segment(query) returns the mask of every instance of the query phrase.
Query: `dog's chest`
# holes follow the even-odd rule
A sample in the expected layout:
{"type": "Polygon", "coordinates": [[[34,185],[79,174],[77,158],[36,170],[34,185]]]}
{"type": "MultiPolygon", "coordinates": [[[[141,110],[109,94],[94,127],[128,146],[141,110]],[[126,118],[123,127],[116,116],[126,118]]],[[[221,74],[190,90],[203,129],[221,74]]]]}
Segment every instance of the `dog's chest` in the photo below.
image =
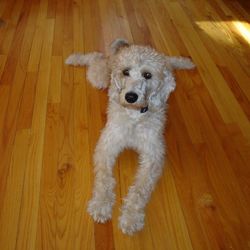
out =
{"type": "Polygon", "coordinates": [[[131,117],[127,117],[126,119],[117,121],[116,126],[118,126],[123,139],[122,140],[126,147],[138,148],[142,146],[143,143],[147,143],[148,142],[154,138],[159,136],[161,132],[162,123],[161,126],[158,121],[153,117],[149,115],[147,117],[146,115],[143,117],[135,119],[131,119],[131,117]]]}
{"type": "Polygon", "coordinates": [[[113,135],[120,137],[120,143],[127,147],[137,148],[141,147],[145,143],[147,143],[161,136],[165,121],[164,113],[153,113],[149,111],[145,113],[141,113],[138,111],[130,110],[132,111],[125,111],[125,109],[109,109],[108,116],[108,121],[107,125],[111,130],[113,135]]]}

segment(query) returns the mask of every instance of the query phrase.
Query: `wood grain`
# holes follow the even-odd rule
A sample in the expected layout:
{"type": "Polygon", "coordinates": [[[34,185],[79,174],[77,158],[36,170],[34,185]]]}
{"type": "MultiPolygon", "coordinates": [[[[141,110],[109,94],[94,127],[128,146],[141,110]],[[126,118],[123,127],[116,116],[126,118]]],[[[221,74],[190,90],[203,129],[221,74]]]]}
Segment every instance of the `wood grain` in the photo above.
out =
{"type": "Polygon", "coordinates": [[[47,108],[47,103],[49,82],[50,64],[47,59],[47,58],[51,56],[52,50],[52,42],[54,26],[54,20],[46,20],[44,26],[46,30],[41,56],[41,60],[39,69],[36,92],[32,121],[31,132],[31,139],[27,159],[27,167],[25,175],[22,201],[23,204],[21,208],[19,226],[19,231],[16,248],[19,249],[34,249],[36,240],[36,233],[39,207],[41,174],[44,141],[45,125],[45,120],[47,108]]]}
{"type": "Polygon", "coordinates": [[[250,50],[248,36],[250,32],[250,7],[247,1],[237,0],[184,0],[163,1],[117,0],[107,1],[93,0],[1,0],[0,8],[0,89],[0,249],[87,249],[134,249],[185,250],[234,249],[247,250],[250,246],[250,172],[249,168],[250,156],[250,50]],[[87,203],[91,196],[93,181],[92,157],[97,140],[106,121],[107,92],[94,89],[86,82],[86,69],[67,67],[63,62],[72,51],[108,51],[109,44],[117,37],[123,37],[132,42],[151,45],[165,54],[191,56],[197,67],[194,71],[176,71],[177,89],[169,100],[168,125],[165,132],[168,148],[164,172],[153,194],[147,209],[145,229],[132,237],[122,234],[118,227],[118,220],[123,199],[133,181],[138,161],[136,153],[128,149],[119,156],[114,171],[117,182],[116,189],[117,200],[111,221],[103,225],[94,223],[86,211],[87,203]]]}
{"type": "Polygon", "coordinates": [[[1,215],[0,242],[5,242],[6,244],[4,245],[5,249],[15,249],[16,238],[18,231],[19,219],[22,200],[23,189],[24,179],[26,168],[26,163],[29,143],[31,134],[29,129],[25,130],[19,130],[16,134],[16,136],[9,169],[7,185],[6,184],[5,198],[0,202],[3,202],[3,206],[1,209],[1,215]]]}

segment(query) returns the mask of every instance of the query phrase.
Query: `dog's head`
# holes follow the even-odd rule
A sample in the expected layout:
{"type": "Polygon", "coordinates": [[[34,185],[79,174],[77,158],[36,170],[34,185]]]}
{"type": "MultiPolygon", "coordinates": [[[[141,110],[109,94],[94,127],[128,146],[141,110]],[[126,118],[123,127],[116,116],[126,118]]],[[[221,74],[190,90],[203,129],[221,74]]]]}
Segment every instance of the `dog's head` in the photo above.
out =
{"type": "Polygon", "coordinates": [[[88,73],[87,76],[93,86],[100,88],[105,88],[109,86],[109,93],[110,99],[127,108],[141,110],[142,113],[149,109],[154,110],[160,109],[165,106],[165,103],[170,94],[175,88],[176,84],[173,74],[173,69],[190,69],[195,66],[189,58],[177,57],[168,57],[147,46],[131,45],[126,41],[121,39],[116,39],[111,45],[111,56],[105,57],[99,53],[91,53],[78,58],[73,57],[73,59],[77,59],[76,62],[81,65],[89,65],[88,73]]]}
{"type": "Polygon", "coordinates": [[[111,71],[111,97],[115,98],[122,106],[133,109],[144,110],[148,108],[155,109],[162,107],[165,103],[169,95],[175,88],[175,80],[172,73],[172,69],[173,69],[166,56],[158,52],[150,47],[134,45],[129,45],[126,41],[118,39],[114,41],[111,46],[112,50],[112,54],[109,60],[109,63],[111,71]]]}

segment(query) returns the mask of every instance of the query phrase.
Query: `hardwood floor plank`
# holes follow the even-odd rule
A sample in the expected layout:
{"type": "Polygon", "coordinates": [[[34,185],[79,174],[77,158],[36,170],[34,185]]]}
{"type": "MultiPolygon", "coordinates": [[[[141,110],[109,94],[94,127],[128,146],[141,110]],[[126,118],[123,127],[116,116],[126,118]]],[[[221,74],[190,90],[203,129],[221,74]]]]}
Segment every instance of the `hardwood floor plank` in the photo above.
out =
{"type": "Polygon", "coordinates": [[[57,170],[58,174],[56,188],[56,213],[60,219],[57,221],[56,228],[56,246],[60,249],[75,249],[75,242],[71,241],[73,237],[74,232],[73,228],[74,228],[73,220],[74,216],[74,192],[73,188],[75,179],[75,169],[74,146],[74,137],[73,130],[74,132],[73,121],[73,68],[64,68],[62,77],[63,81],[61,88],[62,93],[60,106],[59,109],[59,114],[61,118],[61,124],[62,128],[59,133],[61,141],[58,158],[57,166],[57,170]]]}
{"type": "MultiPolygon", "coordinates": [[[[185,56],[189,56],[189,54],[176,28],[173,23],[173,20],[168,13],[162,1],[158,1],[157,0],[155,4],[152,4],[149,0],[148,2],[149,8],[152,12],[153,18],[155,19],[156,25],[160,32],[163,41],[167,51],[165,53],[176,56],[180,55],[185,56]],[[158,13],[157,18],[153,13],[158,13]]],[[[156,36],[154,40],[157,40],[157,36],[156,36]]]]}
{"type": "Polygon", "coordinates": [[[0,4],[0,16],[2,16],[2,14],[5,8],[6,4],[6,2],[5,1],[1,1],[0,4]]]}
{"type": "Polygon", "coordinates": [[[7,56],[5,55],[0,55],[0,80],[4,69],[7,58],[7,56]]]}
{"type": "MultiPolygon", "coordinates": [[[[165,204],[164,212],[168,211],[166,219],[168,226],[167,234],[169,237],[169,241],[174,245],[173,249],[193,249],[187,226],[185,221],[183,212],[180,203],[179,195],[177,193],[171,169],[171,166],[168,165],[166,171],[166,175],[162,192],[159,193],[164,194],[168,195],[162,195],[162,198],[165,204]]],[[[164,243],[161,248],[164,249],[164,243]]],[[[155,241],[155,245],[157,245],[157,241],[155,241]]],[[[155,211],[157,211],[156,208],[156,206],[155,211]]]]}
{"type": "Polygon", "coordinates": [[[147,26],[148,25],[145,25],[144,17],[140,14],[140,12],[137,13],[136,9],[139,9],[138,3],[136,7],[136,2],[133,2],[133,4],[130,0],[128,1],[124,1],[124,7],[127,15],[130,28],[133,39],[135,43],[140,44],[146,44],[151,45],[153,44],[151,39],[150,32],[147,26]],[[139,22],[141,22],[143,23],[141,26],[139,22]]]}
{"type": "Polygon", "coordinates": [[[54,27],[54,20],[48,20],[45,25],[46,29],[45,40],[42,50],[36,92],[34,107],[34,113],[32,121],[31,134],[31,141],[29,147],[27,161],[27,169],[25,177],[22,202],[20,215],[19,230],[17,241],[17,249],[34,249],[36,238],[37,222],[38,216],[39,202],[40,188],[41,176],[42,162],[44,139],[47,103],[49,83],[50,65],[50,60],[48,60],[52,53],[52,46],[54,27]]]}
{"type": "Polygon", "coordinates": [[[20,16],[23,3],[23,1],[8,1],[8,3],[6,3],[5,9],[2,10],[1,19],[3,23],[0,30],[0,53],[3,54],[7,55],[11,46],[15,33],[17,26],[17,22],[20,16]]]}
{"type": "MultiPolygon", "coordinates": [[[[63,66],[61,92],[61,100],[59,110],[62,128],[60,131],[60,135],[61,141],[58,158],[57,167],[56,201],[56,212],[58,219],[56,222],[56,246],[60,249],[75,249],[76,245],[76,241],[72,241],[75,235],[74,228],[75,221],[74,220],[75,213],[74,198],[75,193],[74,190],[75,174],[76,168],[74,150],[74,107],[73,102],[74,92],[73,83],[74,81],[73,68],[63,66]]],[[[73,49],[73,19],[72,15],[73,11],[73,3],[70,1],[65,1],[64,6],[65,9],[63,18],[64,22],[64,37],[62,47],[63,58],[66,58],[70,54],[73,49]]]]}
{"type": "Polygon", "coordinates": [[[240,81],[236,81],[236,80],[229,69],[226,67],[219,67],[220,70],[225,80],[227,81],[228,85],[234,94],[235,97],[240,105],[241,105],[242,109],[250,121],[250,109],[249,111],[250,103],[249,99],[250,100],[245,94],[241,88],[238,83],[240,81]]]}
{"type": "Polygon", "coordinates": [[[59,1],[56,1],[55,20],[55,31],[53,41],[53,56],[62,56],[63,50],[62,52],[63,47],[62,49],[63,43],[62,45],[64,31],[63,33],[64,25],[64,18],[65,4],[64,2],[60,3],[59,1]]]}
{"type": "MultiPolygon", "coordinates": [[[[16,69],[20,54],[24,37],[25,32],[24,31],[26,28],[27,23],[30,11],[31,5],[29,2],[30,1],[26,1],[22,4],[21,5],[22,7],[20,11],[22,14],[17,20],[17,24],[12,43],[11,44],[10,48],[11,54],[10,53],[8,57],[5,66],[1,79],[1,84],[11,84],[13,80],[14,76],[14,73],[16,69]]],[[[27,49],[25,48],[23,47],[23,49],[27,49]]]]}
{"type": "Polygon", "coordinates": [[[228,5],[228,10],[229,8],[231,12],[233,17],[235,17],[235,18],[240,20],[242,19],[247,21],[248,22],[250,21],[250,17],[249,10],[248,8],[245,9],[240,2],[236,1],[232,1],[228,2],[231,4],[226,3],[225,0],[222,0],[224,4],[224,5],[228,5]]]}
{"type": "Polygon", "coordinates": [[[86,82],[82,79],[79,83],[74,85],[74,101],[73,105],[74,113],[74,130],[75,134],[74,143],[75,170],[74,197],[74,219],[75,245],[75,249],[95,249],[94,224],[92,218],[86,213],[87,207],[87,202],[89,201],[92,191],[92,173],[93,175],[92,158],[89,152],[89,130],[86,129],[86,124],[88,124],[87,110],[86,107],[87,103],[86,96],[86,82]]]}
{"type": "Polygon", "coordinates": [[[59,149],[61,140],[60,135],[58,132],[62,129],[62,125],[60,121],[59,104],[48,104],[47,108],[46,119],[46,123],[43,154],[43,163],[41,181],[41,186],[39,208],[39,215],[38,219],[39,223],[37,229],[36,246],[42,246],[47,249],[56,249],[56,242],[55,238],[57,233],[56,228],[57,219],[56,206],[56,187],[58,180],[57,166],[58,162],[59,149]]]}
{"type": "Polygon", "coordinates": [[[30,56],[28,64],[28,72],[37,72],[39,68],[39,63],[40,63],[42,47],[44,38],[46,33],[46,29],[45,25],[46,15],[45,13],[47,9],[48,5],[47,1],[40,1],[38,8],[38,14],[36,22],[36,29],[34,35],[32,46],[30,53],[30,56]]]}
{"type": "Polygon", "coordinates": [[[201,165],[198,160],[198,158],[192,144],[191,139],[180,115],[178,106],[176,105],[176,101],[173,97],[171,100],[172,107],[169,111],[169,133],[166,135],[168,144],[172,146],[168,148],[169,160],[173,169],[173,173],[178,192],[181,202],[184,215],[188,225],[190,235],[194,249],[210,249],[212,244],[207,237],[202,221],[200,217],[199,210],[197,212],[197,201],[202,193],[210,193],[211,191],[208,186],[206,178],[203,175],[201,165]],[[192,175],[193,171],[197,174],[192,175]],[[183,145],[181,150],[181,145],[183,145]]]}
{"type": "Polygon", "coordinates": [[[228,8],[228,4],[225,3],[224,0],[215,0],[215,3],[216,1],[226,16],[229,17],[233,15],[233,14],[229,7],[228,8]]]}
{"type": "Polygon", "coordinates": [[[19,219],[23,188],[24,179],[26,168],[26,161],[29,143],[31,134],[29,130],[19,130],[16,135],[13,151],[9,168],[9,172],[7,177],[7,181],[4,199],[0,200],[3,205],[1,208],[0,219],[0,240],[1,244],[7,249],[15,249],[17,236],[18,232],[18,227],[19,219]]]}
{"type": "Polygon", "coordinates": [[[2,142],[0,145],[1,162],[0,163],[0,192],[4,197],[5,191],[9,166],[15,138],[17,126],[17,122],[21,99],[23,91],[23,87],[25,78],[25,75],[20,66],[20,64],[18,64],[11,87],[8,92],[4,91],[5,94],[7,94],[3,99],[3,109],[1,129],[0,133],[2,138],[2,142]]]}
{"type": "Polygon", "coordinates": [[[17,129],[24,129],[31,128],[32,124],[33,109],[34,107],[36,89],[37,81],[37,75],[39,75],[35,72],[27,72],[25,80],[23,94],[21,102],[20,107],[17,124],[17,129]]]}
{"type": "Polygon", "coordinates": [[[61,99],[61,87],[62,69],[62,63],[63,65],[62,57],[60,56],[52,56],[51,61],[51,65],[50,82],[49,91],[48,102],[51,103],[60,103],[61,99]]]}
{"type": "Polygon", "coordinates": [[[0,122],[1,140],[1,144],[5,143],[4,142],[4,140],[3,133],[4,135],[5,118],[5,113],[8,106],[8,99],[10,91],[10,86],[8,85],[0,85],[0,122]]]}
{"type": "Polygon", "coordinates": [[[73,6],[73,35],[74,51],[76,51],[83,52],[84,48],[84,39],[82,31],[83,29],[83,19],[82,15],[83,7],[80,0],[78,0],[73,6]]]}
{"type": "MultiPolygon", "coordinates": [[[[193,108],[190,104],[190,98],[191,98],[195,95],[199,95],[198,89],[192,81],[190,77],[190,74],[185,72],[178,72],[177,77],[177,81],[179,93],[176,97],[176,100],[179,105],[183,105],[185,108],[180,109],[181,114],[186,125],[190,139],[194,144],[200,144],[204,143],[203,132],[202,132],[200,127],[199,126],[199,119],[196,114],[192,113],[193,108]]],[[[193,71],[192,75],[195,74],[193,71]]]]}
{"type": "MultiPolygon", "coordinates": [[[[116,35],[116,37],[125,37],[128,41],[132,41],[133,40],[131,32],[129,25],[129,23],[128,18],[126,13],[124,4],[122,0],[118,0],[114,2],[114,6],[116,14],[117,20],[118,18],[117,23],[119,24],[118,29],[114,30],[117,32],[119,32],[119,36],[116,35]]],[[[115,36],[115,34],[112,35],[115,36]]]]}
{"type": "Polygon", "coordinates": [[[56,10],[57,2],[56,0],[48,0],[48,5],[47,14],[47,18],[55,18],[56,14],[56,10]]]}

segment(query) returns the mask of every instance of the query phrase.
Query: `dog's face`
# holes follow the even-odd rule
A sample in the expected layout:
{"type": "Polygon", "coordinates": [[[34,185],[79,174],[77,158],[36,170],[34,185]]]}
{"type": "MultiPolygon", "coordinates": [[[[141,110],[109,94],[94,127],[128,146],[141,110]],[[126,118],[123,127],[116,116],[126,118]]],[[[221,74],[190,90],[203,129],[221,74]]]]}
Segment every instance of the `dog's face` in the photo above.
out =
{"type": "Polygon", "coordinates": [[[165,56],[148,47],[134,45],[130,45],[121,49],[111,57],[111,83],[119,94],[118,100],[121,105],[133,109],[137,109],[139,110],[151,106],[161,105],[164,104],[169,94],[175,87],[174,79],[172,76],[171,67],[167,64],[165,56]],[[166,77],[169,77],[168,82],[166,82],[166,77]]]}

